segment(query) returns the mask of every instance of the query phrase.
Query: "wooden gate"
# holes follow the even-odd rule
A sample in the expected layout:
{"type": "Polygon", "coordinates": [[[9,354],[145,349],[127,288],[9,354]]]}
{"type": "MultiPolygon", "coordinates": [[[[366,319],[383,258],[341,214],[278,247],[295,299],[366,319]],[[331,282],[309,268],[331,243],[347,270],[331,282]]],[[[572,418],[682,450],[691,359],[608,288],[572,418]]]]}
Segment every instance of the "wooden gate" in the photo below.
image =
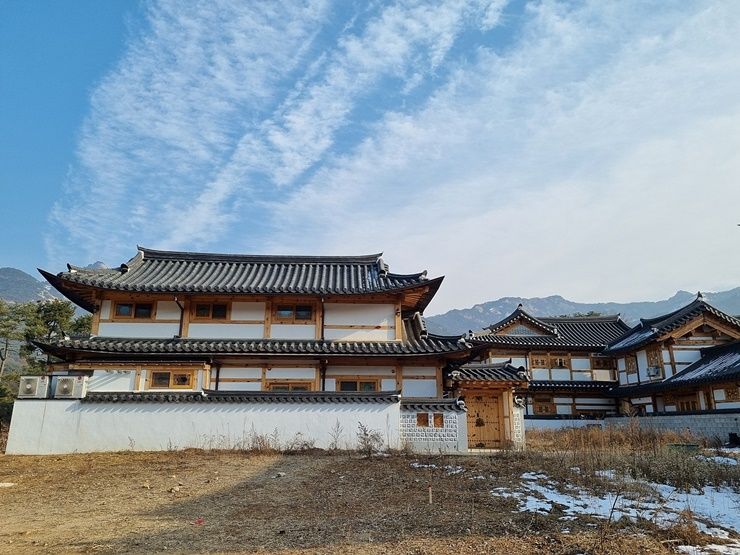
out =
{"type": "Polygon", "coordinates": [[[485,393],[466,393],[465,398],[467,409],[468,448],[500,448],[502,444],[502,420],[500,396],[495,392],[487,392],[485,393]]]}

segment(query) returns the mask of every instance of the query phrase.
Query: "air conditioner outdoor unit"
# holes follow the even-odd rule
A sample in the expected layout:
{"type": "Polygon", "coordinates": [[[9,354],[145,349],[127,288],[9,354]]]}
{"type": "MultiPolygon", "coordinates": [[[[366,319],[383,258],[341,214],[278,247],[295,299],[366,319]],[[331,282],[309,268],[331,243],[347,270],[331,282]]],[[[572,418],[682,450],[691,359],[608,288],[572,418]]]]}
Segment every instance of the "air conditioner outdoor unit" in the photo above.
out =
{"type": "Polygon", "coordinates": [[[84,397],[86,393],[87,381],[87,376],[61,376],[56,379],[56,383],[54,391],[54,398],[61,399],[78,399],[84,397]]]}
{"type": "Polygon", "coordinates": [[[20,378],[18,398],[31,398],[44,399],[48,397],[50,381],[48,376],[24,376],[20,378]]]}
{"type": "Polygon", "coordinates": [[[647,369],[647,373],[648,377],[656,377],[660,376],[661,371],[660,367],[648,367],[647,369]]]}

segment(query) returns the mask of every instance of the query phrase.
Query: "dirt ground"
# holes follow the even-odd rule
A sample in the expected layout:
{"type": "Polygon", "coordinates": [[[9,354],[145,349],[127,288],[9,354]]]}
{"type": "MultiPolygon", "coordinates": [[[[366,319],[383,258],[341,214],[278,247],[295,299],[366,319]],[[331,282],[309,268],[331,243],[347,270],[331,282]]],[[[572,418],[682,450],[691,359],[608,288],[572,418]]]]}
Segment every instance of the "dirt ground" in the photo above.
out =
{"type": "Polygon", "coordinates": [[[196,552],[318,553],[481,554],[671,553],[671,539],[644,529],[614,526],[587,517],[573,521],[558,520],[557,516],[518,512],[516,500],[491,495],[491,489],[517,478],[523,470],[509,460],[492,457],[460,457],[434,463],[464,465],[467,472],[451,475],[440,466],[433,469],[413,468],[410,463],[426,459],[400,455],[367,459],[347,454],[331,455],[320,453],[298,455],[189,451],[156,453],[127,453],[36,457],[0,456],[0,481],[16,485],[0,488],[0,553],[107,553],[196,552]],[[486,474],[486,480],[472,480],[470,470],[486,474]],[[427,486],[433,484],[431,505],[427,486]]]}

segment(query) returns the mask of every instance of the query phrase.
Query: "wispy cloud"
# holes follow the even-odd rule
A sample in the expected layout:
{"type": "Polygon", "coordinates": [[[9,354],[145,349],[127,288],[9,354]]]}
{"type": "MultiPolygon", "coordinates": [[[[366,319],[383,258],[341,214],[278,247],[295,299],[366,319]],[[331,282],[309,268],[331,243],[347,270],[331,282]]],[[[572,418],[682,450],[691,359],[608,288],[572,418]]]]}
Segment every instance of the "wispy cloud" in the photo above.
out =
{"type": "Polygon", "coordinates": [[[185,15],[158,5],[150,11],[151,28],[134,38],[119,67],[96,88],[69,191],[56,208],[56,236],[69,232],[71,241],[49,240],[52,257],[78,251],[90,261],[103,253],[128,254],[136,241],[167,247],[300,252],[386,251],[395,271],[414,271],[421,267],[449,276],[433,308],[442,309],[503,295],[566,294],[578,299],[630,299],[663,295],[678,287],[704,288],[736,286],[740,260],[726,255],[736,246],[740,133],[740,39],[740,7],[724,2],[585,2],[577,4],[543,0],[518,11],[499,2],[400,2],[344,13],[320,4],[245,13],[233,7],[201,8],[185,15]]]}

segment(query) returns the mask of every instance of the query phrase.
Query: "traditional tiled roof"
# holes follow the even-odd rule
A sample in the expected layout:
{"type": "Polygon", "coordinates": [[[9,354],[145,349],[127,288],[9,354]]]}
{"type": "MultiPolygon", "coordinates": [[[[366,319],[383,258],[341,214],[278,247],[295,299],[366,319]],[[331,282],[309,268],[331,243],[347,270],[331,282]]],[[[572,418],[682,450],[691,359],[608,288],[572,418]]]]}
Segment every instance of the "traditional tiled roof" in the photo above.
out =
{"type": "Polygon", "coordinates": [[[620,386],[611,390],[609,395],[617,397],[632,397],[709,383],[731,382],[740,379],[740,340],[728,344],[707,348],[701,350],[701,358],[667,379],[657,382],[645,384],[620,386]]]}
{"type": "Polygon", "coordinates": [[[630,327],[618,316],[580,317],[535,317],[525,311],[520,305],[512,314],[481,332],[475,333],[471,341],[492,346],[502,346],[535,349],[551,348],[556,349],[583,349],[600,350],[611,341],[623,335],[630,327]],[[511,326],[517,321],[527,325],[527,333],[511,326]]]}
{"type": "Polygon", "coordinates": [[[160,251],[139,247],[137,255],[120,267],[112,269],[87,269],[68,265],[68,271],[56,275],[39,270],[50,283],[71,300],[91,312],[94,307],[91,289],[149,293],[303,295],[349,295],[400,292],[423,288],[415,302],[414,309],[421,310],[426,307],[441,283],[443,278],[427,279],[426,271],[407,275],[391,273],[380,254],[360,256],[284,256],[224,254],[160,251]]]}
{"type": "Polygon", "coordinates": [[[62,339],[45,342],[37,341],[33,343],[45,352],[65,359],[79,355],[109,355],[117,357],[148,356],[173,358],[200,355],[206,357],[221,355],[307,355],[325,356],[346,355],[373,356],[398,356],[458,354],[470,353],[471,347],[461,336],[444,336],[432,334],[420,329],[423,319],[419,314],[404,320],[405,336],[404,341],[350,341],[299,339],[207,339],[185,338],[160,339],[144,338],[91,337],[86,339],[62,339]]]}
{"type": "Polygon", "coordinates": [[[614,387],[615,382],[611,381],[593,381],[563,380],[540,380],[529,382],[529,389],[536,391],[538,390],[543,391],[559,390],[606,391],[614,387]]]}
{"type": "Polygon", "coordinates": [[[419,398],[401,399],[401,409],[412,412],[466,412],[465,403],[458,399],[419,398]]]}
{"type": "Polygon", "coordinates": [[[527,382],[527,376],[524,368],[517,368],[508,362],[490,364],[482,363],[470,363],[462,365],[457,369],[452,371],[451,376],[453,381],[462,383],[473,382],[514,382],[523,383],[527,382]]]}
{"type": "Polygon", "coordinates": [[[703,314],[710,314],[734,327],[740,332],[740,321],[708,304],[700,293],[693,302],[671,313],[653,318],[647,319],[641,319],[640,323],[609,344],[604,353],[613,355],[637,349],[680,327],[703,314]]]}
{"type": "Polygon", "coordinates": [[[361,403],[390,404],[399,402],[401,396],[396,392],[350,393],[338,392],[223,392],[204,389],[203,393],[197,392],[89,392],[81,401],[85,403],[238,403],[288,403],[311,404],[323,403],[340,404],[361,403]]]}

